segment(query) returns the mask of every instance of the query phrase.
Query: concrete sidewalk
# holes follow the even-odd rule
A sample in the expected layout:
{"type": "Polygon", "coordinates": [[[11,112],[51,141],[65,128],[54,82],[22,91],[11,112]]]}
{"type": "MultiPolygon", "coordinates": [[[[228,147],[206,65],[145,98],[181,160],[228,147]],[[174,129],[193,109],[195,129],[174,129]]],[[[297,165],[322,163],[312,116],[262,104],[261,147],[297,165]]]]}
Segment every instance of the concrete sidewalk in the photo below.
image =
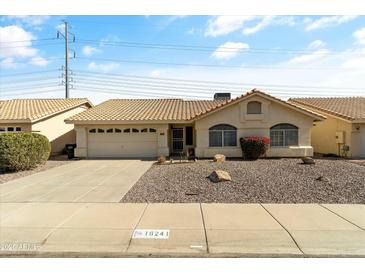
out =
{"type": "Polygon", "coordinates": [[[339,256],[358,256],[365,257],[365,205],[275,204],[133,204],[111,203],[0,203],[0,255],[5,256],[54,256],[70,257],[74,256],[119,257],[153,256],[226,257],[245,257],[268,256],[272,257],[339,256]],[[144,238],[133,236],[134,231],[140,229],[169,231],[166,238],[144,238]]]}

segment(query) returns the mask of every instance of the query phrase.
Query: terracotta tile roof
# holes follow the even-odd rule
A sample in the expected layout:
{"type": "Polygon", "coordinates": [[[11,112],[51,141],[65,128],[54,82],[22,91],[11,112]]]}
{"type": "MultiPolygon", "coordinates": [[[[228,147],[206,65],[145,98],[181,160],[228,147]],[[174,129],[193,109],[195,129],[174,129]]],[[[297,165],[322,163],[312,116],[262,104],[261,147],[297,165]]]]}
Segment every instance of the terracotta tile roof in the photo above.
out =
{"type": "Polygon", "coordinates": [[[280,103],[294,108],[298,110],[303,111],[308,114],[315,116],[320,120],[322,120],[326,118],[325,116],[320,114],[316,112],[303,107],[297,105],[287,101],[282,100],[269,94],[256,89],[253,89],[253,90],[233,99],[221,102],[221,103],[209,109],[208,109],[195,117],[196,118],[202,115],[208,114],[208,113],[218,109],[222,107],[230,105],[242,100],[252,95],[257,94],[255,95],[260,95],[269,99],[280,103]]]}
{"type": "Polygon", "coordinates": [[[73,116],[66,120],[71,121],[164,121],[185,120],[189,120],[206,110],[211,108],[220,103],[219,101],[207,100],[195,100],[187,101],[180,99],[111,99],[100,104],[91,109],[73,116]]]}
{"type": "Polygon", "coordinates": [[[26,122],[30,122],[35,121],[60,112],[77,107],[84,104],[92,105],[87,99],[83,98],[72,98],[68,99],[15,99],[4,101],[0,104],[0,123],[3,120],[20,120],[26,122]]]}
{"type": "Polygon", "coordinates": [[[329,97],[323,98],[290,98],[289,101],[294,104],[320,111],[340,117],[351,121],[356,120],[365,120],[365,97],[329,97]]]}
{"type": "Polygon", "coordinates": [[[254,90],[243,95],[231,100],[193,100],[171,99],[113,99],[102,103],[84,112],[75,115],[67,119],[68,122],[95,121],[103,122],[104,121],[187,121],[201,117],[221,108],[235,103],[253,94],[259,94],[268,98],[289,106],[313,116],[320,120],[326,118],[316,113],[281,100],[257,90],[254,90]]]}

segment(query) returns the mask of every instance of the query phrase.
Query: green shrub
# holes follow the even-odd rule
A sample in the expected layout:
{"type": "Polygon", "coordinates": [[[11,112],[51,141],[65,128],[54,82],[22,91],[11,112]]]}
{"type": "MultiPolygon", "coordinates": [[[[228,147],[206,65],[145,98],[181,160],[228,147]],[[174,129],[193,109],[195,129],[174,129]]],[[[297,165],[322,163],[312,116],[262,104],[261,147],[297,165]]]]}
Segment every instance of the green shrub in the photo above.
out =
{"type": "Polygon", "coordinates": [[[253,136],[250,136],[246,137],[240,138],[240,143],[243,154],[243,158],[246,160],[256,160],[262,155],[264,155],[270,143],[270,139],[267,137],[253,136]]]}
{"type": "Polygon", "coordinates": [[[20,133],[4,133],[0,134],[0,168],[3,169],[15,171],[32,169],[41,164],[45,164],[49,157],[51,149],[51,145],[46,137],[40,134],[34,133],[18,132],[20,133]]]}

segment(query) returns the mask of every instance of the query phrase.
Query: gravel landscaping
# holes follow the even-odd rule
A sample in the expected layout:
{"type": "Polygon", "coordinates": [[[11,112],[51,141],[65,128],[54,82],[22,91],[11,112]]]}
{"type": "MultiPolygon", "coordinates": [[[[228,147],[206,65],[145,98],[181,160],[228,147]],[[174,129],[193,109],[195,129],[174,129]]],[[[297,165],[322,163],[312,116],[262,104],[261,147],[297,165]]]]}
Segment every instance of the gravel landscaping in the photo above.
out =
{"type": "Polygon", "coordinates": [[[52,168],[70,163],[71,161],[67,159],[67,156],[63,155],[59,156],[56,156],[47,161],[45,165],[42,165],[35,168],[36,169],[22,171],[14,172],[6,172],[4,173],[0,171],[0,184],[23,177],[36,173],[47,170],[52,168]]]}
{"type": "Polygon", "coordinates": [[[331,160],[317,159],[315,165],[302,165],[300,159],[261,159],[256,161],[227,161],[223,163],[216,163],[207,160],[194,163],[163,165],[153,165],[139,180],[123,198],[120,202],[147,202],[154,203],[158,202],[175,203],[201,202],[206,203],[310,203],[365,203],[365,167],[351,162],[340,160],[331,160]],[[215,169],[219,169],[229,172],[232,178],[231,182],[212,183],[206,177],[215,169]]]}

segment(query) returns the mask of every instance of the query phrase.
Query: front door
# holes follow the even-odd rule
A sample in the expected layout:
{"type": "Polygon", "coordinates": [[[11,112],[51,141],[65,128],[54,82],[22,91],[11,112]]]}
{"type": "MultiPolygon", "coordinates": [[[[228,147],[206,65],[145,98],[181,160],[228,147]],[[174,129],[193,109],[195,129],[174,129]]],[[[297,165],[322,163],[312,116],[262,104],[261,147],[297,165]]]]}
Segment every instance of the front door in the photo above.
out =
{"type": "Polygon", "coordinates": [[[172,147],[173,153],[182,152],[184,147],[184,139],[183,128],[173,128],[172,131],[172,147]]]}

